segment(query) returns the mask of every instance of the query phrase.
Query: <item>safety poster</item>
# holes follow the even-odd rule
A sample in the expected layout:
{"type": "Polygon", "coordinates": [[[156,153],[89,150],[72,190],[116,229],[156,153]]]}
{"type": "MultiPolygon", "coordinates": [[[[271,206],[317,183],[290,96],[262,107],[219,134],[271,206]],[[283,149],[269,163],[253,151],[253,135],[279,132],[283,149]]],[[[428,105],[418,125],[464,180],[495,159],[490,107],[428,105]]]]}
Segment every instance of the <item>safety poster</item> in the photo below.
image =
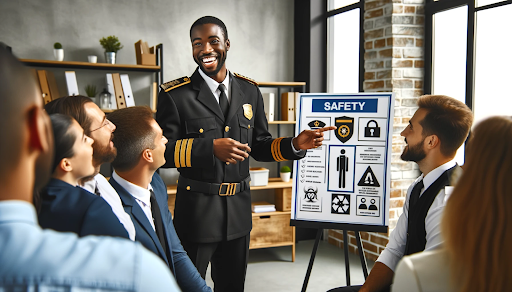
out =
{"type": "Polygon", "coordinates": [[[390,165],[393,127],[394,97],[392,93],[329,94],[300,94],[297,109],[297,119],[296,136],[305,129],[312,130],[331,125],[337,126],[337,130],[324,132],[323,146],[307,151],[306,157],[294,162],[292,208],[292,220],[379,226],[388,226],[388,218],[390,187],[390,165]]]}

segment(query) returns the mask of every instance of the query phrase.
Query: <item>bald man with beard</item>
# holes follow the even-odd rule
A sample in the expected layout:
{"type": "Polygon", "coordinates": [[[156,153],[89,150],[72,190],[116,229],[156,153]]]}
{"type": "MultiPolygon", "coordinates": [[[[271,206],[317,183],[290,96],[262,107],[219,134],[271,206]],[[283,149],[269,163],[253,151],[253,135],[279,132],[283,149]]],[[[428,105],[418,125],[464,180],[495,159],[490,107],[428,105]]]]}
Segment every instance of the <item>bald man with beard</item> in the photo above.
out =
{"type": "Polygon", "coordinates": [[[179,291],[169,269],[157,256],[146,250],[139,244],[127,240],[90,236],[80,239],[73,233],[60,233],[49,230],[42,230],[38,225],[35,209],[32,203],[33,189],[42,187],[49,179],[53,150],[53,142],[49,117],[43,109],[41,94],[36,82],[30,73],[10,52],[0,46],[0,156],[0,291],[66,290],[95,291],[179,291]]]}

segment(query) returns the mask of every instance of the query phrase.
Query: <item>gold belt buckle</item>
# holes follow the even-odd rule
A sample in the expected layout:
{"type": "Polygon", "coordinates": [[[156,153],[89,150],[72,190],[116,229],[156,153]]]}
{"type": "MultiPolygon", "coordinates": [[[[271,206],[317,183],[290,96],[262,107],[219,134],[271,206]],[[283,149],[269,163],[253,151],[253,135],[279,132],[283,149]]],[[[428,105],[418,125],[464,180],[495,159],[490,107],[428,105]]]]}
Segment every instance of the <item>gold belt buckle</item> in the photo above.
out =
{"type": "Polygon", "coordinates": [[[222,183],[220,187],[219,188],[219,195],[222,196],[232,196],[235,194],[236,190],[236,184],[238,183],[222,183]],[[222,193],[222,187],[225,186],[226,186],[226,192],[224,193],[222,193]]]}

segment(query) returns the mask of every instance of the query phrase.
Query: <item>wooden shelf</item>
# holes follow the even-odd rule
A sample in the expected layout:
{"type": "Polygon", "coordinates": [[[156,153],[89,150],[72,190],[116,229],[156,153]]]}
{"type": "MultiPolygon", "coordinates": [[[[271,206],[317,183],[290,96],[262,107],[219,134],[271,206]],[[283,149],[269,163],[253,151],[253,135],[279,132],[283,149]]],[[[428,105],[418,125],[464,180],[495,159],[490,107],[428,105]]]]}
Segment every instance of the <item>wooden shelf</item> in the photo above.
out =
{"type": "Polygon", "coordinates": [[[257,82],[259,87],[292,87],[305,86],[306,84],[306,82],[257,82]]]}
{"type": "Polygon", "coordinates": [[[277,215],[282,215],[287,214],[291,215],[291,211],[273,211],[271,212],[266,212],[256,213],[252,212],[252,217],[268,216],[277,215]]]}
{"type": "MultiPolygon", "coordinates": [[[[254,245],[250,246],[250,249],[255,249],[268,248],[275,247],[288,246],[292,246],[294,249],[294,242],[282,242],[282,243],[264,244],[252,244],[254,245]]],[[[292,259],[292,262],[294,262],[294,259],[292,259]]],[[[293,254],[292,256],[294,256],[293,254]]]]}
{"type": "Polygon", "coordinates": [[[272,121],[268,122],[269,126],[271,124],[296,124],[296,121],[272,121]]]}
{"type": "Polygon", "coordinates": [[[20,59],[20,61],[29,66],[36,67],[68,68],[73,69],[83,69],[106,70],[136,71],[145,72],[156,72],[160,71],[161,67],[159,66],[137,65],[123,64],[94,63],[73,61],[58,61],[46,60],[24,59],[20,59]]]}
{"type": "MultiPolygon", "coordinates": [[[[276,189],[281,188],[291,188],[292,186],[292,180],[288,181],[290,182],[284,182],[280,180],[282,179],[275,177],[277,178],[269,178],[269,184],[265,186],[261,186],[251,187],[251,190],[276,189]]],[[[175,195],[177,190],[177,185],[169,185],[171,186],[167,186],[167,191],[168,195],[175,195]]]]}

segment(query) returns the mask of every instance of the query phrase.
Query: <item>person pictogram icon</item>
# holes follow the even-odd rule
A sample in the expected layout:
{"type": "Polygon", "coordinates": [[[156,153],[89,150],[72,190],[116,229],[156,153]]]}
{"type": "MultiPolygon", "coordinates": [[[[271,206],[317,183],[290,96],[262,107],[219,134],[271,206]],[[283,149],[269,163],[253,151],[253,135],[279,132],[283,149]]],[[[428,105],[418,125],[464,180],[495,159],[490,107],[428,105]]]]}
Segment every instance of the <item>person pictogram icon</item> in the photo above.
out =
{"type": "Polygon", "coordinates": [[[371,204],[368,209],[371,210],[378,210],[377,206],[375,204],[376,200],[375,199],[371,199],[370,202],[371,204]]]}
{"type": "Polygon", "coordinates": [[[348,170],[348,158],[345,154],[345,150],[343,148],[340,152],[341,154],[337,159],[337,171],[339,171],[339,188],[345,188],[346,173],[348,170]]]}
{"type": "Polygon", "coordinates": [[[366,198],[361,198],[361,203],[358,208],[359,209],[368,209],[367,205],[365,204],[366,200],[366,198]]]}

